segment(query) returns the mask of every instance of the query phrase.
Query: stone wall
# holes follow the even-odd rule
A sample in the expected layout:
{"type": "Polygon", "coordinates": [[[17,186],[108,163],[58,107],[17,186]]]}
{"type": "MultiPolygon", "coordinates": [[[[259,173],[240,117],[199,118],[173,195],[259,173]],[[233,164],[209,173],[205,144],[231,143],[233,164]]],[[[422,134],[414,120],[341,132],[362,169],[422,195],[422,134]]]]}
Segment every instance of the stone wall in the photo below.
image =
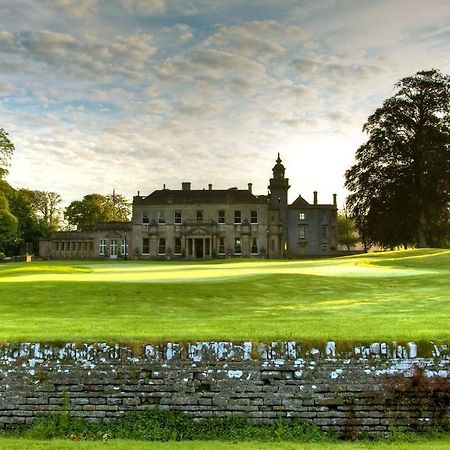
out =
{"type": "Polygon", "coordinates": [[[324,348],[310,348],[294,342],[276,342],[269,344],[201,342],[188,344],[133,345],[81,344],[50,345],[41,343],[6,345],[0,346],[0,424],[4,427],[31,423],[38,413],[60,410],[65,396],[69,399],[71,414],[93,420],[108,420],[130,410],[155,407],[186,412],[196,417],[205,417],[241,414],[257,421],[270,421],[280,417],[291,418],[298,417],[313,422],[324,430],[347,434],[383,435],[395,429],[422,429],[435,422],[437,414],[448,416],[448,408],[437,412],[431,401],[430,391],[405,388],[416,367],[423,367],[425,380],[449,382],[450,360],[448,345],[431,345],[421,353],[414,343],[403,345],[380,343],[340,351],[335,342],[328,342],[324,348]],[[394,388],[400,382],[401,397],[394,388]]]}

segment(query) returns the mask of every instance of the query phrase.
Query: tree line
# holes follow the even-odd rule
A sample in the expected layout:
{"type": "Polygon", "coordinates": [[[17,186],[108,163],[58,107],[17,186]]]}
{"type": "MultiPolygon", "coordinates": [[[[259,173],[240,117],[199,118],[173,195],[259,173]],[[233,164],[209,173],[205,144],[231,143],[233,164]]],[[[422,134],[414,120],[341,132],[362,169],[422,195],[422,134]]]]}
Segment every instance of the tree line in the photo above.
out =
{"type": "Polygon", "coordinates": [[[96,193],[85,195],[82,200],[71,202],[67,208],[62,209],[62,197],[56,192],[33,190],[21,188],[15,189],[5,179],[14,149],[14,145],[5,130],[1,127],[0,132],[0,253],[7,255],[16,255],[30,251],[37,253],[40,239],[49,237],[52,232],[63,230],[91,230],[96,223],[115,221],[123,222],[129,220],[131,206],[123,195],[117,194],[104,195],[96,193]]]}

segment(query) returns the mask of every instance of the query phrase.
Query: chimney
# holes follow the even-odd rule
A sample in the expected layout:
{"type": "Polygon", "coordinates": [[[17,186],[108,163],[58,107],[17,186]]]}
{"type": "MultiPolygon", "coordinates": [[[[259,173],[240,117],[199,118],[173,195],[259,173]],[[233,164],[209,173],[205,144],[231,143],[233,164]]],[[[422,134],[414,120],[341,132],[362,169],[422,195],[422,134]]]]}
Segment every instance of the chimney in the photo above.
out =
{"type": "Polygon", "coordinates": [[[138,189],[137,194],[138,198],[140,196],[140,192],[138,189]]]}
{"type": "Polygon", "coordinates": [[[182,190],[185,191],[190,191],[191,189],[191,183],[189,182],[182,182],[182,190]]]}
{"type": "Polygon", "coordinates": [[[317,191],[315,191],[313,192],[314,198],[314,205],[317,205],[318,201],[318,195],[317,191]]]}
{"type": "Polygon", "coordinates": [[[333,205],[336,206],[337,206],[337,194],[333,194],[333,205]]]}
{"type": "Polygon", "coordinates": [[[208,185],[208,190],[211,191],[212,190],[212,186],[213,186],[210,182],[208,185]]]}
{"type": "Polygon", "coordinates": [[[250,193],[251,195],[252,193],[252,183],[248,183],[248,190],[250,193]]]}

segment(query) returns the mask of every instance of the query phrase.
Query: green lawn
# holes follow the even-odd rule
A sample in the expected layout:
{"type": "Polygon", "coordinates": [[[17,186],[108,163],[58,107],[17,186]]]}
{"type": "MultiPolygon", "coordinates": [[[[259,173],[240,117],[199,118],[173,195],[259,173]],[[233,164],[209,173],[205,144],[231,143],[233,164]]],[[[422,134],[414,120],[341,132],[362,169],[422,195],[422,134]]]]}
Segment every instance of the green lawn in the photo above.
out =
{"type": "Polygon", "coordinates": [[[327,442],[313,443],[305,443],[283,442],[276,443],[260,442],[226,442],[212,441],[156,442],[129,441],[121,440],[104,442],[92,441],[76,442],[60,440],[48,441],[36,441],[20,439],[0,439],[0,447],[5,450],[21,450],[25,449],[38,450],[111,450],[127,449],[140,450],[259,450],[263,449],[274,450],[358,450],[362,449],[375,450],[445,450],[450,448],[450,438],[444,437],[439,439],[421,438],[416,438],[411,442],[394,441],[390,442],[370,442],[364,441],[331,443],[327,442]]]}
{"type": "Polygon", "coordinates": [[[213,339],[262,341],[287,339],[321,341],[332,339],[342,342],[370,342],[378,340],[450,340],[450,250],[412,250],[330,259],[291,261],[228,260],[217,262],[193,263],[161,262],[95,262],[77,261],[0,264],[0,341],[100,340],[180,341],[213,339]]]}

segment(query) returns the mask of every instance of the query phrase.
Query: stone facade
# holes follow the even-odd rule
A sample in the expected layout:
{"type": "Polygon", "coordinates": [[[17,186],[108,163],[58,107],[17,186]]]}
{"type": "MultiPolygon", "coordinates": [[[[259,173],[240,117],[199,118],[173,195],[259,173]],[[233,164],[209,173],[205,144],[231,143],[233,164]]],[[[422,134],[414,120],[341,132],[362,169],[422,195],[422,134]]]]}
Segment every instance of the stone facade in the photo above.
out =
{"type": "Polygon", "coordinates": [[[46,258],[93,258],[106,257],[111,258],[124,257],[136,259],[201,259],[229,257],[282,258],[309,256],[333,256],[337,249],[337,218],[336,195],[332,204],[318,204],[316,191],[314,195],[314,203],[310,204],[300,196],[292,204],[288,203],[289,180],[285,176],[285,170],[279,155],[268,187],[269,195],[253,195],[251,182],[246,190],[237,189],[215,190],[210,183],[208,189],[192,190],[190,182],[184,182],[180,190],[158,189],[147,196],[138,195],[133,198],[131,223],[97,224],[94,230],[87,232],[52,233],[50,239],[41,241],[40,256],[46,258]]]}
{"type": "Polygon", "coordinates": [[[95,421],[113,419],[127,411],[154,407],[185,412],[197,417],[209,417],[239,414],[256,421],[270,421],[280,418],[301,418],[314,423],[324,430],[346,435],[363,434],[370,436],[385,435],[395,430],[422,430],[448,417],[448,407],[450,359],[448,345],[432,345],[422,355],[414,343],[403,345],[380,343],[339,351],[339,345],[331,341],[321,348],[307,347],[295,342],[252,343],[198,342],[189,344],[136,344],[132,347],[116,344],[21,344],[0,346],[0,426],[7,427],[31,423],[38,413],[59,411],[66,396],[72,415],[95,421]],[[391,386],[412,376],[415,366],[422,366],[425,380],[446,380],[447,395],[437,406],[429,400],[438,391],[403,389],[400,404],[391,386]]]}

